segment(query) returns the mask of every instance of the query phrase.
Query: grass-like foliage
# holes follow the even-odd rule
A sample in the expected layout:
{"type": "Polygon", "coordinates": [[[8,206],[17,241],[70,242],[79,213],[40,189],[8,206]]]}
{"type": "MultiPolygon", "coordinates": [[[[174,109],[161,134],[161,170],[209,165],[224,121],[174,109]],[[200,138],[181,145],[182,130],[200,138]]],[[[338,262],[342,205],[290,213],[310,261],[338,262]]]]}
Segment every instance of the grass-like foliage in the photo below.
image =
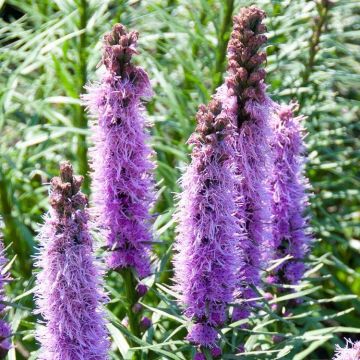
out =
{"type": "MultiPolygon", "coordinates": [[[[34,290],[35,286],[34,255],[39,252],[36,237],[48,206],[49,179],[58,174],[58,163],[66,158],[72,162],[77,173],[85,176],[83,190],[92,200],[87,149],[93,145],[89,117],[81,104],[80,95],[85,93],[84,85],[100,78],[101,39],[119,21],[130,29],[136,29],[140,34],[135,64],[142,66],[149,75],[154,96],[146,105],[146,116],[153,125],[150,129],[151,145],[156,153],[156,204],[152,212],[154,253],[151,259],[154,274],[143,281],[149,290],[137,303],[144,317],[136,337],[126,324],[126,315],[134,300],[124,288],[134,279],[133,274],[108,271],[104,282],[109,299],[106,309],[111,340],[110,359],[192,359],[196,350],[186,338],[189,322],[178,302],[180,295],[174,290],[172,257],[174,252],[176,195],[180,193],[179,179],[190,160],[187,141],[195,126],[195,115],[199,103],[208,103],[216,88],[223,82],[226,70],[226,50],[232,26],[232,17],[242,7],[254,4],[266,12],[267,41],[267,91],[275,102],[286,103],[297,98],[300,114],[306,117],[303,123],[309,133],[306,139],[308,159],[306,171],[311,187],[309,215],[313,240],[311,252],[306,260],[306,272],[299,285],[286,285],[280,296],[275,284],[268,289],[254,288],[256,310],[247,318],[226,324],[219,333],[223,359],[315,359],[331,359],[337,345],[346,346],[345,338],[360,340],[360,218],[359,137],[360,91],[358,86],[360,79],[360,8],[358,0],[258,0],[253,2],[240,0],[153,0],[102,1],[88,0],[4,0],[0,5],[0,220],[8,259],[12,259],[2,270],[11,273],[11,280],[7,285],[6,320],[12,327],[12,347],[7,355],[9,359],[38,359],[39,347],[35,337],[38,315],[34,313],[34,290]]],[[[105,249],[101,232],[93,231],[91,235],[99,245],[95,255],[103,262],[105,249]]],[[[268,272],[290,259],[284,258],[268,264],[268,272]]],[[[205,352],[206,359],[212,359],[211,351],[205,352]]]]}

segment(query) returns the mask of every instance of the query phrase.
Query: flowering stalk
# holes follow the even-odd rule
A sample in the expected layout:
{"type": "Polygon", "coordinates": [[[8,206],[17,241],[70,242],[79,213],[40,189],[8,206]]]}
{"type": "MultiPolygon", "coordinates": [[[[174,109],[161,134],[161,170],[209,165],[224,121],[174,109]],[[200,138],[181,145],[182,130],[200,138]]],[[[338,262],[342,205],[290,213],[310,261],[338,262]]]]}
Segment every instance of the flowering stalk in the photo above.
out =
{"type": "Polygon", "coordinates": [[[98,116],[98,123],[93,127],[95,147],[91,150],[93,173],[94,204],[99,225],[104,229],[109,252],[108,263],[110,268],[118,270],[129,268],[135,269],[140,279],[150,274],[149,250],[151,245],[150,222],[150,216],[148,211],[154,199],[153,188],[152,170],[154,166],[150,159],[152,152],[146,143],[148,136],[145,130],[145,120],[142,114],[143,108],[140,97],[151,97],[152,92],[147,74],[142,68],[134,66],[131,62],[132,55],[137,53],[136,47],[138,36],[137,32],[127,32],[124,26],[117,24],[104,38],[104,48],[102,61],[105,65],[106,71],[102,78],[100,83],[88,88],[89,94],[83,98],[94,115],[98,116]]]}
{"type": "Polygon", "coordinates": [[[198,123],[195,132],[189,139],[189,143],[194,145],[191,157],[191,162],[181,180],[183,191],[180,197],[177,219],[178,223],[178,233],[175,245],[176,253],[174,259],[176,288],[181,296],[181,301],[185,308],[185,315],[191,319],[193,323],[187,338],[192,342],[201,346],[204,351],[215,346],[218,337],[216,329],[224,323],[227,317],[226,310],[228,303],[232,301],[236,278],[235,274],[236,256],[234,250],[237,240],[237,228],[233,213],[235,209],[234,196],[234,180],[231,167],[234,154],[233,145],[234,131],[233,122],[235,115],[234,111],[235,98],[229,96],[225,87],[221,87],[207,106],[201,105],[196,117],[198,123]]]}
{"type": "Polygon", "coordinates": [[[3,318],[5,310],[5,305],[3,302],[5,299],[5,291],[4,286],[9,280],[9,276],[7,273],[3,273],[3,270],[7,262],[5,255],[5,251],[3,245],[2,239],[0,237],[0,315],[2,316],[0,319],[0,359],[5,359],[7,354],[11,347],[10,340],[11,333],[11,329],[8,323],[3,318]]]}
{"type": "Polygon", "coordinates": [[[138,282],[137,278],[144,278],[150,274],[150,251],[152,239],[150,231],[150,218],[149,209],[154,200],[153,185],[153,172],[154,165],[150,158],[153,154],[147,143],[148,135],[145,129],[146,124],[143,115],[142,97],[150,97],[152,92],[148,75],[143,69],[131,63],[132,55],[137,54],[138,33],[134,31],[128,32],[122,24],[116,24],[110,33],[105,35],[102,61],[106,68],[100,82],[88,88],[88,94],[83,98],[92,113],[99,119],[93,128],[95,146],[90,153],[92,159],[94,200],[97,222],[105,237],[108,251],[108,266],[122,274],[127,300],[127,310],[129,326],[134,335],[139,337],[141,333],[140,325],[141,311],[133,311],[140,296],[136,289],[138,282]]]}
{"type": "MultiPolygon", "coordinates": [[[[242,300],[247,300],[256,296],[251,287],[260,285],[260,270],[270,258],[269,247],[271,243],[270,210],[270,192],[265,180],[271,168],[271,159],[268,139],[271,133],[269,125],[269,118],[271,114],[272,102],[265,92],[264,80],[266,73],[261,67],[266,58],[266,53],[258,51],[267,39],[264,34],[266,28],[262,21],[265,17],[265,12],[255,7],[241,9],[239,15],[234,17],[234,28],[228,46],[228,70],[226,80],[226,84],[231,95],[235,96],[237,100],[237,117],[236,121],[237,133],[237,143],[236,172],[239,178],[237,186],[237,206],[236,217],[242,230],[238,246],[239,255],[241,262],[238,272],[238,278],[237,299],[242,300]]],[[[252,302],[248,302],[235,308],[233,315],[234,321],[248,317],[252,302]]]]}
{"type": "Polygon", "coordinates": [[[302,73],[302,80],[303,86],[308,84],[311,75],[314,69],[316,62],[317,55],[320,49],[320,39],[322,35],[326,29],[327,24],[331,17],[329,13],[332,5],[332,1],[328,0],[321,0],[316,3],[316,8],[318,12],[318,16],[314,17],[314,22],[312,28],[312,32],[311,37],[309,41],[309,51],[308,60],[303,72],[302,73]]]}
{"type": "Polygon", "coordinates": [[[294,103],[288,106],[283,106],[277,105],[275,110],[277,115],[272,118],[271,124],[273,131],[273,136],[271,142],[272,151],[274,155],[274,162],[273,175],[270,181],[272,196],[273,230],[273,244],[275,251],[275,258],[279,259],[289,255],[293,258],[292,259],[279,265],[269,279],[272,282],[283,284],[297,284],[303,275],[304,269],[303,258],[307,252],[310,239],[306,232],[307,221],[303,215],[308,203],[308,197],[305,190],[308,186],[307,181],[303,174],[304,162],[303,154],[305,149],[303,144],[304,130],[301,125],[302,117],[294,117],[293,112],[296,106],[294,103]]]}
{"type": "Polygon", "coordinates": [[[86,210],[87,197],[79,191],[84,178],[80,176],[74,176],[71,164],[63,161],[60,166],[60,177],[54,177],[51,181],[50,203],[51,208],[39,235],[41,251],[36,264],[41,270],[37,276],[36,299],[39,313],[43,316],[46,324],[37,331],[37,336],[41,344],[39,359],[50,360],[83,360],[87,359],[102,360],[107,359],[108,342],[103,315],[100,305],[104,300],[104,296],[100,289],[101,285],[99,268],[94,264],[92,249],[92,240],[88,230],[88,214],[86,210]]]}

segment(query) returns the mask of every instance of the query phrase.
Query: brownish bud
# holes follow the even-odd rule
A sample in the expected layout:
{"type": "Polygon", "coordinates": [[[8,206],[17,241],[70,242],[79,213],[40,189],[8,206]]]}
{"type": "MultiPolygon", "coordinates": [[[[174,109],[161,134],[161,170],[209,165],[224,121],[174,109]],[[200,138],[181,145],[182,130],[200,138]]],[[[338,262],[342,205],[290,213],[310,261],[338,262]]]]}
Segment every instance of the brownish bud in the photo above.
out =
{"type": "Polygon", "coordinates": [[[248,63],[248,66],[251,68],[255,68],[262,64],[266,59],[266,53],[264,52],[260,52],[262,53],[258,53],[251,57],[251,58],[248,63]]]}

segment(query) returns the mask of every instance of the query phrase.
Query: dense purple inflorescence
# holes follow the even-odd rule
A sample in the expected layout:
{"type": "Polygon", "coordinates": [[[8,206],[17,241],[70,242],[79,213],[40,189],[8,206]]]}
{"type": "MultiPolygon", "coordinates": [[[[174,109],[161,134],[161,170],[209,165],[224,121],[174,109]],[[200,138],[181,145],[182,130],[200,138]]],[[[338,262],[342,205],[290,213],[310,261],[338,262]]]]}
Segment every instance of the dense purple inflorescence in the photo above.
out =
{"type": "Polygon", "coordinates": [[[130,63],[132,55],[137,53],[136,48],[138,36],[137,32],[127,32],[124,26],[118,24],[113,27],[113,31],[105,36],[103,60],[106,70],[100,83],[88,87],[88,94],[83,97],[91,112],[99,119],[93,128],[95,146],[91,151],[93,174],[94,203],[98,224],[104,231],[109,252],[108,263],[110,268],[118,270],[129,267],[134,268],[140,278],[147,276],[150,272],[150,264],[149,251],[151,247],[150,219],[149,210],[154,199],[152,171],[154,166],[151,160],[152,152],[147,144],[148,136],[145,130],[145,122],[141,97],[150,97],[152,92],[148,76],[143,69],[130,63]]]}
{"type": "Polygon", "coordinates": [[[213,347],[217,340],[218,335],[216,330],[227,318],[226,310],[227,304],[232,301],[236,278],[235,274],[236,258],[235,249],[238,233],[235,219],[233,215],[235,209],[234,196],[234,179],[231,166],[233,162],[234,114],[235,97],[229,96],[225,87],[221,87],[207,106],[201,105],[196,117],[198,123],[195,132],[190,138],[189,143],[194,145],[191,157],[191,162],[182,178],[183,192],[180,197],[177,219],[178,223],[178,234],[175,246],[176,253],[174,258],[176,287],[181,295],[181,300],[185,307],[185,315],[192,319],[193,325],[189,332],[188,338],[191,342],[207,347],[213,347]]]}
{"type": "MultiPolygon", "coordinates": [[[[265,17],[265,12],[253,6],[241,9],[239,15],[234,17],[234,28],[228,46],[228,69],[226,81],[230,94],[236,97],[237,114],[236,125],[237,129],[236,144],[236,172],[238,177],[237,188],[237,204],[236,215],[241,231],[239,241],[237,245],[240,262],[238,274],[237,300],[246,300],[256,296],[251,286],[259,286],[261,270],[271,258],[269,250],[272,242],[271,233],[271,211],[270,190],[265,180],[271,170],[271,153],[268,140],[271,135],[271,130],[269,123],[272,112],[272,101],[266,94],[264,80],[266,73],[261,67],[266,58],[266,53],[258,51],[266,41],[265,33],[266,28],[262,21],[265,17]]],[[[237,320],[248,316],[252,302],[248,302],[234,309],[233,318],[237,320]]]]}
{"type": "Polygon", "coordinates": [[[303,141],[304,131],[301,124],[303,117],[294,117],[293,112],[295,104],[285,106],[276,105],[273,110],[277,115],[272,117],[271,125],[273,130],[273,136],[271,140],[271,146],[274,157],[273,175],[270,179],[270,184],[272,195],[273,233],[273,246],[275,250],[275,259],[281,259],[288,255],[293,258],[279,265],[271,276],[271,280],[277,283],[297,284],[303,275],[304,269],[303,259],[307,252],[310,238],[307,232],[307,220],[304,216],[304,212],[308,203],[308,197],[306,191],[308,183],[303,173],[304,169],[304,153],[305,149],[303,141]]]}
{"type": "Polygon", "coordinates": [[[48,360],[102,360],[107,359],[108,340],[102,311],[100,305],[105,298],[100,289],[101,281],[99,269],[95,264],[92,252],[92,241],[87,227],[88,215],[86,210],[87,200],[86,196],[79,191],[83,180],[82,176],[73,176],[72,166],[67,162],[60,164],[60,177],[54,177],[51,182],[50,202],[51,208],[39,235],[41,251],[36,264],[41,270],[37,276],[36,299],[39,311],[42,315],[46,323],[38,329],[37,336],[41,344],[39,359],[48,360]]]}
{"type": "Polygon", "coordinates": [[[4,249],[3,244],[1,237],[0,238],[0,317],[1,315],[0,322],[0,359],[5,359],[6,356],[11,346],[10,339],[11,333],[11,329],[9,325],[3,318],[5,310],[5,305],[2,300],[5,300],[5,291],[4,286],[9,280],[9,276],[7,273],[3,273],[3,270],[7,262],[4,249]]]}
{"type": "Polygon", "coordinates": [[[359,360],[360,358],[360,341],[355,341],[357,342],[353,343],[347,339],[347,343],[345,348],[342,348],[338,345],[336,345],[336,352],[334,358],[333,356],[333,360],[359,360]]]}

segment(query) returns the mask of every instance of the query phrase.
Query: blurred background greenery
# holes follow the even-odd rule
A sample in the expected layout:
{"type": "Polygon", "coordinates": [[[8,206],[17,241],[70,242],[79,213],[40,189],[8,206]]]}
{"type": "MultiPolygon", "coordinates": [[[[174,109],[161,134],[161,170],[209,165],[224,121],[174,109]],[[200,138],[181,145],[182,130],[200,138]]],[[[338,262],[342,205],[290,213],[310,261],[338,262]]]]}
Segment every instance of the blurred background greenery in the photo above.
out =
{"type": "MultiPolygon", "coordinates": [[[[298,99],[301,113],[306,115],[308,154],[307,173],[312,184],[311,215],[315,241],[309,263],[308,294],[303,305],[299,307],[298,319],[284,331],[290,334],[289,338],[273,346],[274,352],[260,353],[267,343],[257,332],[247,338],[246,349],[255,353],[246,357],[257,359],[329,359],[337,342],[344,337],[359,338],[360,328],[360,180],[359,175],[360,115],[360,5],[358,0],[276,0],[241,1],[237,0],[135,0],[131,1],[89,0],[8,0],[0,2],[0,213],[5,242],[11,259],[16,255],[12,267],[13,281],[8,288],[10,309],[9,316],[15,335],[16,348],[10,352],[9,359],[36,358],[36,345],[33,334],[35,318],[32,314],[33,262],[36,251],[36,232],[48,207],[47,198],[49,178],[57,174],[59,160],[70,159],[80,174],[88,174],[87,149],[91,144],[90,120],[81,106],[79,98],[85,84],[97,79],[96,69],[100,59],[101,37],[118,21],[140,32],[140,55],[137,60],[149,73],[156,96],[147,104],[148,117],[152,122],[152,145],[157,154],[158,199],[154,212],[154,230],[157,241],[156,282],[169,285],[171,274],[171,246],[174,236],[174,193],[179,191],[177,181],[188,158],[187,140],[194,127],[194,115],[199,104],[208,101],[215,88],[221,83],[226,65],[226,46],[232,24],[231,18],[241,6],[256,5],[268,12],[267,81],[272,98],[282,102],[298,99]]],[[[164,289],[155,288],[147,295],[146,304],[166,309],[165,321],[156,323],[141,344],[143,359],[190,359],[191,349],[180,341],[185,333],[183,327],[178,329],[180,314],[164,289]]],[[[124,299],[121,293],[121,279],[110,273],[107,277],[107,287],[112,299],[108,307],[114,317],[109,328],[114,341],[112,358],[126,358],[128,333],[115,319],[124,317],[124,299]]],[[[165,315],[149,308],[149,316],[161,318],[165,315]]],[[[85,190],[91,196],[88,177],[85,190]]]]}

